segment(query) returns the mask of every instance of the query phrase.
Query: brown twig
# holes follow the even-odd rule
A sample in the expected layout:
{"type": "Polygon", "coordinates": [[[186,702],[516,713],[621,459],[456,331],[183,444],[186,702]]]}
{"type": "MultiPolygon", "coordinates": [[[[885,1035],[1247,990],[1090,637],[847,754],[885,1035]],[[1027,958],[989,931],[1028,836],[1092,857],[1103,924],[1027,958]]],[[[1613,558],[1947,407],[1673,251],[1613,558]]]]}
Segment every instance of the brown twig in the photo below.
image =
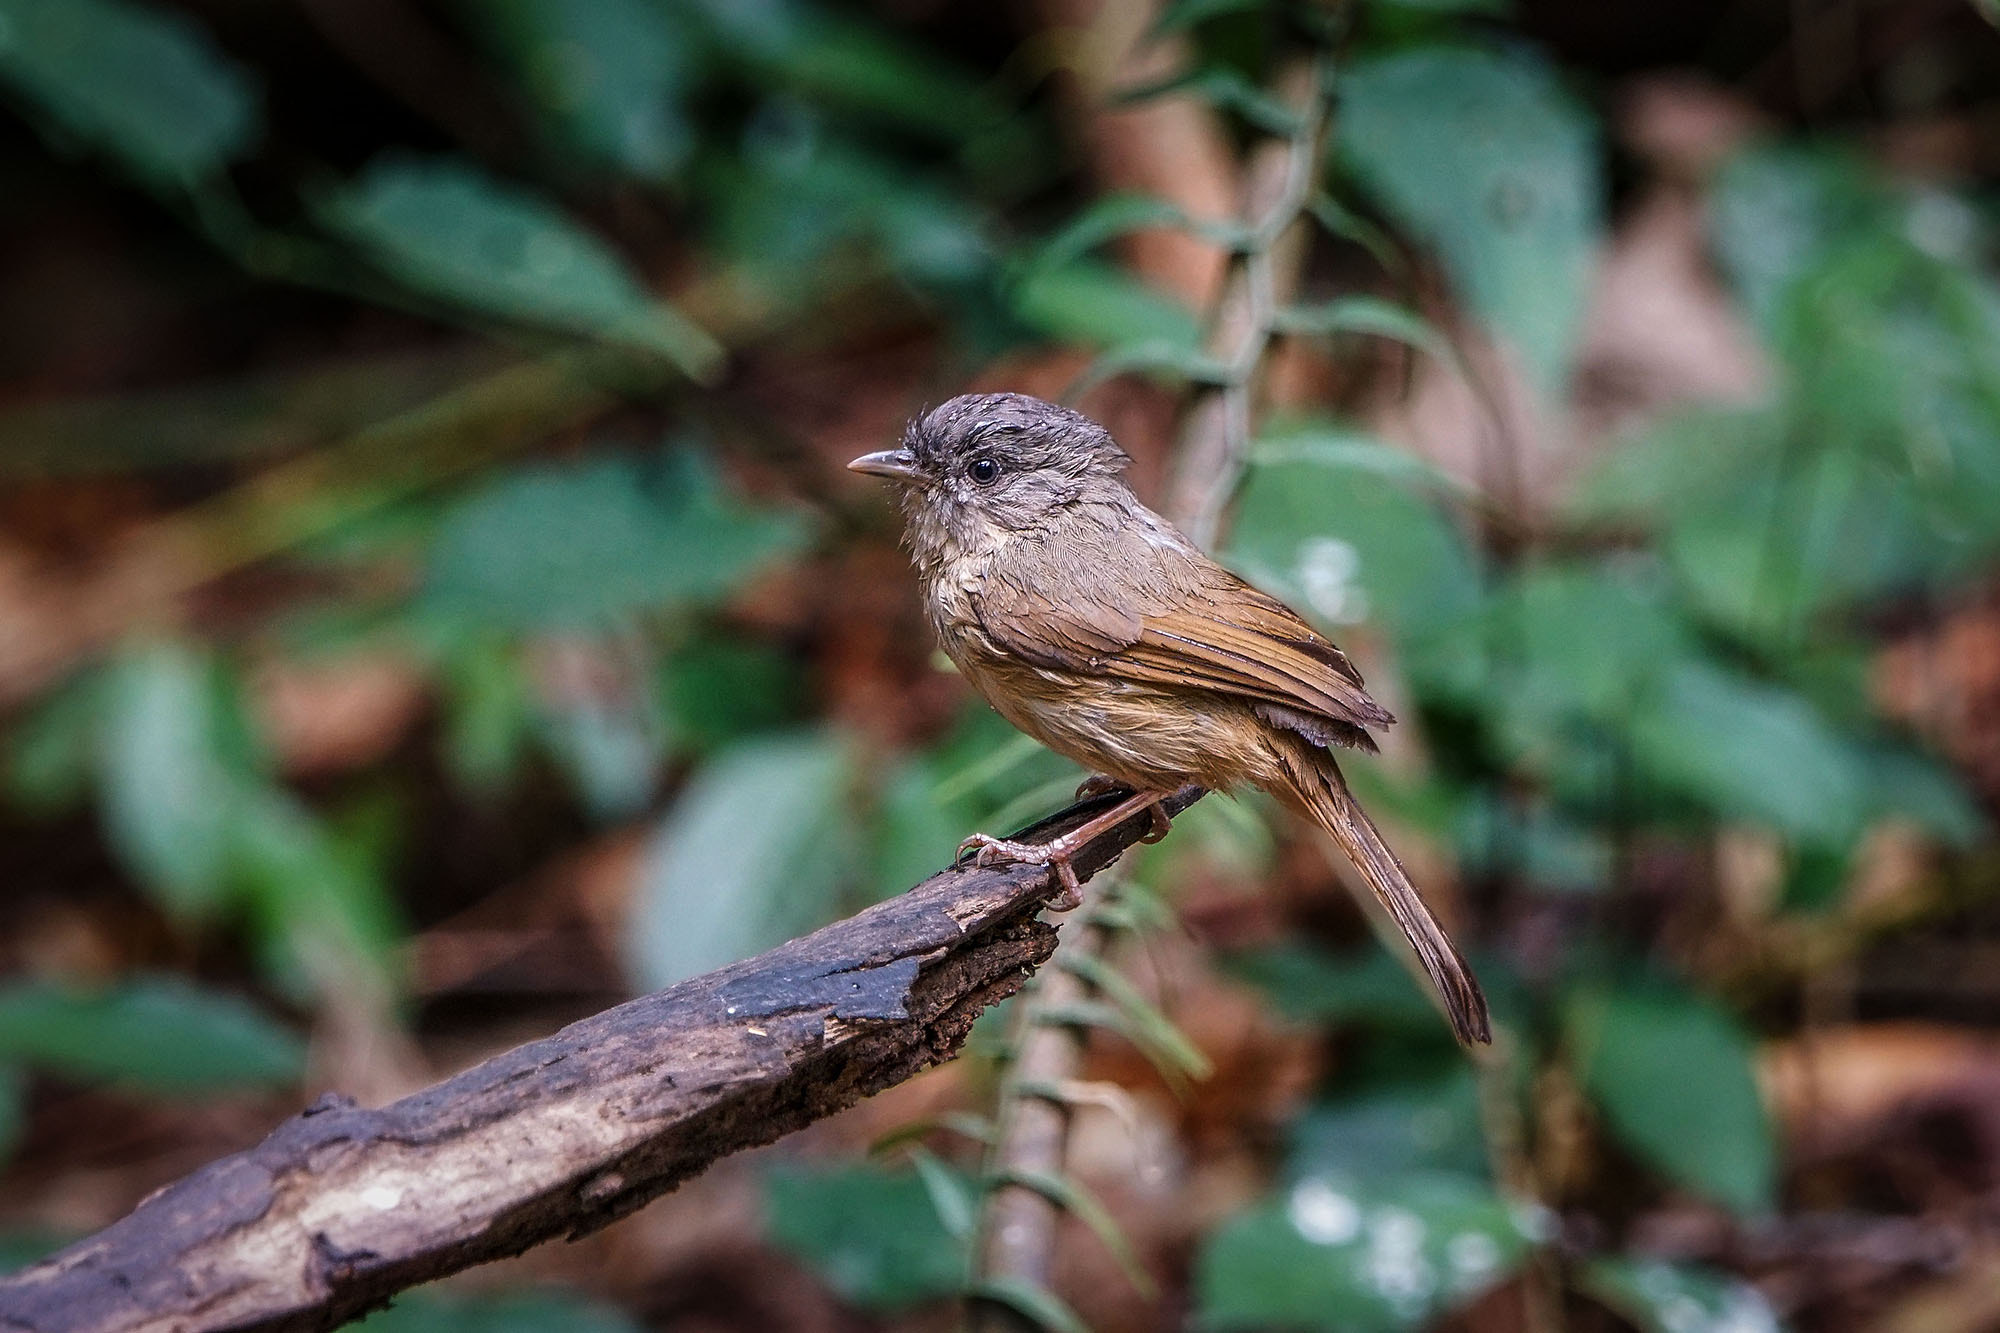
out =
{"type": "MultiPolygon", "coordinates": [[[[557,1238],[584,1234],[628,1213],[728,1154],[769,1141],[953,1056],[981,1010],[1012,993],[1054,950],[1056,930],[1035,915],[1057,886],[1046,866],[949,869],[891,900],[763,955],[604,1012],[377,1111],[328,1096],[253,1148],[216,1162],[151,1196],[119,1223],[0,1283],[0,1329],[12,1333],[144,1333],[326,1329],[384,1303],[409,1286],[557,1238]]],[[[1088,844],[1075,861],[1080,877],[1098,873],[1151,827],[1138,816],[1088,844]]],[[[1017,836],[1051,838],[1107,807],[1105,797],[1079,803],[1017,836]]],[[[1176,813],[1201,795],[1190,789],[1168,803],[1176,813]]]]}

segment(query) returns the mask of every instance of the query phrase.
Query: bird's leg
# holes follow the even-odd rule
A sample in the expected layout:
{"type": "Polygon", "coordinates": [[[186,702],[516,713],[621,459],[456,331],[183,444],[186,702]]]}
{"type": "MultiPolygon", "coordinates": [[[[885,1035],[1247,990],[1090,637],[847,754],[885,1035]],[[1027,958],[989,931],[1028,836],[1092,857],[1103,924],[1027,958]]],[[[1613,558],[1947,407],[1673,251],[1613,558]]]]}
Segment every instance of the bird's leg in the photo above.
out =
{"type": "Polygon", "coordinates": [[[1142,810],[1151,810],[1157,822],[1146,840],[1157,840],[1159,823],[1167,822],[1159,804],[1169,793],[1162,791],[1138,791],[1060,837],[1041,843],[1023,843],[977,833],[960,843],[956,859],[962,859],[969,849],[975,850],[975,864],[986,865],[1006,863],[1045,863],[1053,869],[1064,892],[1047,904],[1051,910],[1067,911],[1081,904],[1081,886],[1073,867],[1073,858],[1088,842],[1142,810]]]}
{"type": "MultiPolygon", "coordinates": [[[[1080,783],[1075,792],[1075,799],[1080,801],[1117,793],[1130,794],[1137,790],[1134,786],[1105,774],[1094,774],[1080,783]]],[[[1150,807],[1151,827],[1139,840],[1152,845],[1162,840],[1170,830],[1170,820],[1161,806],[1156,803],[1150,807]]]]}

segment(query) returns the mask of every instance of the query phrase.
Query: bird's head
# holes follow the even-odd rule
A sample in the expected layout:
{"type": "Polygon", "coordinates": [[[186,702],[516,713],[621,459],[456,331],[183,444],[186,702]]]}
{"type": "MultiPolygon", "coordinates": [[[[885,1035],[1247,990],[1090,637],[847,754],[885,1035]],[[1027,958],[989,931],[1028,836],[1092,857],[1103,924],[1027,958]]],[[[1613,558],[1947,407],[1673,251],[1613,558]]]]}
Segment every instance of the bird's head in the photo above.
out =
{"type": "Polygon", "coordinates": [[[898,485],[909,526],[909,543],[920,562],[983,549],[1016,536],[1049,531],[1076,504],[1131,499],[1122,475],[1130,459],[1102,426],[1083,414],[1027,395],[998,393],[957,396],[928,412],[907,426],[899,447],[865,455],[847,464],[853,470],[888,479],[898,485]]]}

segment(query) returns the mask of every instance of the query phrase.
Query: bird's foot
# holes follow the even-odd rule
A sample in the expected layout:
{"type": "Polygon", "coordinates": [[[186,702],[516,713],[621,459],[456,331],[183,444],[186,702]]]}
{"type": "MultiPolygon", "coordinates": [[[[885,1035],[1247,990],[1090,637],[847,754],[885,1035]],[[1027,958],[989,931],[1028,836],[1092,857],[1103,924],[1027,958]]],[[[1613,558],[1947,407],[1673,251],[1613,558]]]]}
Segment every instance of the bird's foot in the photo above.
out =
{"type": "MultiPolygon", "coordinates": [[[[1079,801],[1116,794],[1130,797],[1139,791],[1130,784],[1104,774],[1093,774],[1076,787],[1075,799],[1079,801]]],[[[1150,828],[1139,840],[1150,845],[1161,841],[1171,829],[1171,823],[1163,808],[1156,802],[1149,807],[1150,828]]]]}
{"type": "Polygon", "coordinates": [[[1152,825],[1140,840],[1156,843],[1171,825],[1160,804],[1168,793],[1153,791],[1130,792],[1121,802],[1074,829],[1045,843],[1025,843],[976,833],[961,842],[955,861],[962,861],[969,849],[974,853],[975,865],[1048,864],[1062,889],[1060,895],[1049,900],[1049,910],[1068,911],[1082,904],[1081,885],[1073,864],[1074,856],[1093,839],[1142,811],[1150,812],[1152,825]]]}
{"type": "Polygon", "coordinates": [[[962,861],[970,850],[975,865],[988,866],[1011,864],[1046,864],[1053,870],[1062,892],[1046,902],[1047,909],[1060,912],[1072,910],[1082,903],[1081,885],[1074,868],[1073,859],[1076,848],[1064,837],[1040,844],[1025,843],[975,833],[961,842],[955,860],[962,861]]]}
{"type": "Polygon", "coordinates": [[[1106,774],[1093,774],[1082,781],[1075,790],[1074,799],[1081,801],[1113,794],[1130,794],[1134,790],[1130,784],[1122,782],[1106,774]]]}

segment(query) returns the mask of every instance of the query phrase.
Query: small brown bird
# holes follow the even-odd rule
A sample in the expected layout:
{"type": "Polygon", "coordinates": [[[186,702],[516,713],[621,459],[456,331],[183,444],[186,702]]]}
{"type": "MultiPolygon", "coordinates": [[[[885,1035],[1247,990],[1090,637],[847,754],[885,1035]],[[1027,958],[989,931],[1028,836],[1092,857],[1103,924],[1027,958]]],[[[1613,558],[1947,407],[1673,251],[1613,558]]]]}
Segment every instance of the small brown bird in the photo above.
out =
{"type": "Polygon", "coordinates": [[[1463,1043],[1490,1041],[1487,1004],[1473,975],[1348,787],[1329,748],[1377,749],[1368,731],[1394,721],[1366,692],[1347,656],[1287,607],[1214,563],[1167,521],[1140,503],[1122,478],[1129,459],[1103,427],[1082,414],[1019,393],[955,397],[911,424],[899,447],[856,458],[848,467],[899,483],[907,540],[939,643],[974,688],[1012,725],[1132,794],[1082,828],[1044,844],[1016,843],[979,834],[965,841],[983,859],[1050,864],[1075,904],[1077,883],[1069,858],[1096,833],[1150,807],[1164,832],[1160,798],[1191,782],[1214,790],[1260,787],[1328,832],[1352,861],[1405,935],[1440,994],[1454,1031],[1463,1043]]]}

